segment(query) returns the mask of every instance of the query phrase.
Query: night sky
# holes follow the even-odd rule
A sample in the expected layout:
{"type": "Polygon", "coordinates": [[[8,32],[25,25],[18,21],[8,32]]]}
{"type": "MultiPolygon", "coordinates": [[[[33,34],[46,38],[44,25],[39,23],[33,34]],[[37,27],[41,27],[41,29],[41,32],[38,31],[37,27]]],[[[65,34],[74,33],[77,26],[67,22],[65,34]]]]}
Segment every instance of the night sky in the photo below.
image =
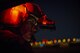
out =
{"type": "Polygon", "coordinates": [[[80,12],[79,9],[80,11],[79,2],[78,0],[72,1],[74,0],[70,1],[72,0],[36,0],[38,1],[35,0],[35,3],[39,5],[40,5],[40,6],[44,12],[48,17],[48,18],[56,21],[56,31],[42,30],[41,30],[35,34],[35,36],[37,40],[38,41],[43,39],[47,39],[50,40],[55,38],[59,39],[58,38],[62,39],[63,38],[71,38],[75,37],[79,38],[80,36],[80,20],[79,22],[80,18],[80,14],[79,16],[80,12]]]}

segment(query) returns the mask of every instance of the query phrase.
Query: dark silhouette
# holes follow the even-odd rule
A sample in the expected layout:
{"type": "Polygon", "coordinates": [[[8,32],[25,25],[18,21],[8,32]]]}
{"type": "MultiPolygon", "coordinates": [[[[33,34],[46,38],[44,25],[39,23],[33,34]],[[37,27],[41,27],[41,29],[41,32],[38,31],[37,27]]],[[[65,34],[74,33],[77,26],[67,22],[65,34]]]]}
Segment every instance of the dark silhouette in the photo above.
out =
{"type": "MultiPolygon", "coordinates": [[[[16,1],[11,0],[9,1],[5,0],[5,1],[0,2],[1,7],[0,10],[0,53],[6,53],[4,52],[9,53],[33,53],[32,48],[30,45],[31,40],[32,41],[35,41],[35,39],[34,35],[37,31],[39,28],[38,29],[39,25],[35,24],[39,21],[40,21],[41,23],[38,24],[41,24],[40,26],[42,29],[42,22],[43,21],[47,21],[48,23],[48,20],[44,19],[43,18],[47,18],[47,17],[42,11],[38,5],[32,2],[24,0],[18,0],[20,1],[14,0],[16,1]],[[41,18],[43,19],[42,20],[41,22],[39,19],[40,18],[41,18]]],[[[51,30],[53,28],[52,26],[51,30]]],[[[43,29],[45,26],[44,24],[44,26],[43,29]]],[[[51,23],[50,21],[49,23],[51,23]]],[[[53,24],[55,24],[54,22],[53,24]]],[[[55,26],[54,27],[55,29],[55,26]]]]}

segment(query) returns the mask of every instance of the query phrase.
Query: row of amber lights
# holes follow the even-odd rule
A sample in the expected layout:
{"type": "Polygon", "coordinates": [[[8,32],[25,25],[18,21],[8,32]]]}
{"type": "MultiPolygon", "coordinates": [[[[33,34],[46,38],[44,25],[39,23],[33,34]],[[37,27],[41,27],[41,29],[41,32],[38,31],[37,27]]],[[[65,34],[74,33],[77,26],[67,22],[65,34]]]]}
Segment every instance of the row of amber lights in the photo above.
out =
{"type": "Polygon", "coordinates": [[[59,39],[58,40],[54,39],[52,42],[52,40],[48,41],[49,40],[43,40],[39,42],[34,42],[30,43],[32,47],[33,46],[37,46],[48,45],[52,45],[58,43],[68,43],[72,42],[77,43],[75,42],[80,42],[80,39],[72,38],[74,39],[67,38],[69,39],[61,39],[63,40],[59,39]]]}

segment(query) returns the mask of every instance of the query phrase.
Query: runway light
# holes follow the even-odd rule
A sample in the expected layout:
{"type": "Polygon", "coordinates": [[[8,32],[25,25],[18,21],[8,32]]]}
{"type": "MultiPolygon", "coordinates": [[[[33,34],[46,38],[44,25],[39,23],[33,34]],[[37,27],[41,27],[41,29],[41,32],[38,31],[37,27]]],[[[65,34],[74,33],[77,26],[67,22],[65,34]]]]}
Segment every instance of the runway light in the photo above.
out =
{"type": "Polygon", "coordinates": [[[66,41],[66,39],[61,40],[63,41],[64,44],[66,41]]]}
{"type": "Polygon", "coordinates": [[[40,47],[43,47],[44,45],[45,44],[40,44],[40,47]]]}
{"type": "Polygon", "coordinates": [[[75,42],[79,42],[80,44],[80,38],[75,40],[77,41],[75,42]]]}
{"type": "Polygon", "coordinates": [[[73,38],[73,42],[76,42],[76,38],[73,38]]]}
{"type": "Polygon", "coordinates": [[[61,43],[61,40],[59,38],[58,43],[61,43]]]}
{"type": "Polygon", "coordinates": [[[70,42],[70,38],[69,39],[68,37],[67,42],[70,42]]]}
{"type": "Polygon", "coordinates": [[[31,46],[33,46],[33,43],[30,43],[31,46]]]}
{"type": "Polygon", "coordinates": [[[38,45],[39,43],[39,45],[43,43],[39,42],[38,45]]]}
{"type": "Polygon", "coordinates": [[[45,43],[49,40],[43,39],[42,42],[42,44],[47,44],[45,43]]]}
{"type": "Polygon", "coordinates": [[[35,42],[36,47],[38,44],[38,42],[35,42]]]}
{"type": "Polygon", "coordinates": [[[45,44],[47,42],[42,41],[42,44],[45,44]]]}
{"type": "Polygon", "coordinates": [[[52,39],[51,41],[47,41],[46,44],[48,45],[52,45],[53,43],[52,39]]]}
{"type": "Polygon", "coordinates": [[[57,40],[55,38],[54,43],[57,43],[57,40]]]}

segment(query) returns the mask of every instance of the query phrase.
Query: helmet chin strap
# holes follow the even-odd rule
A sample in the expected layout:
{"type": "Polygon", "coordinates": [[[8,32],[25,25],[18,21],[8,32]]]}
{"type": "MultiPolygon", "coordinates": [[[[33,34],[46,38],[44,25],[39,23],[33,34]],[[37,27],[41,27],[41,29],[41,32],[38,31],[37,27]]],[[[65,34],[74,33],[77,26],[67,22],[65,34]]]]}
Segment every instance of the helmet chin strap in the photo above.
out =
{"type": "Polygon", "coordinates": [[[32,14],[29,15],[33,17],[34,17],[34,18],[37,22],[39,19],[39,18],[32,14]]]}
{"type": "Polygon", "coordinates": [[[27,42],[31,41],[31,35],[27,34],[24,34],[22,37],[27,41],[29,41],[27,42]],[[26,36],[27,36],[27,37],[26,38],[26,36]]]}
{"type": "Polygon", "coordinates": [[[34,24],[36,27],[38,23],[37,23],[39,18],[32,14],[28,14],[33,18],[28,20],[29,21],[35,22],[34,23],[34,24]]]}

